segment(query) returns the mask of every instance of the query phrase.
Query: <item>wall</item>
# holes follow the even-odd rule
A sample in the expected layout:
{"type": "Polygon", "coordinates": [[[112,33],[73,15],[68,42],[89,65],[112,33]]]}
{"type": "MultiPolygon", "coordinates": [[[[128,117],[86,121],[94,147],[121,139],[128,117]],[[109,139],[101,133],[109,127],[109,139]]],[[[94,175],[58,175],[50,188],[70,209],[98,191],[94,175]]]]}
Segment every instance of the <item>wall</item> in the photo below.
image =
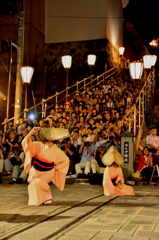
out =
{"type": "Polygon", "coordinates": [[[97,39],[108,38],[113,47],[117,49],[124,43],[122,38],[123,32],[123,5],[125,6],[126,3],[120,0],[83,0],[69,0],[65,1],[61,0],[47,0],[45,7],[45,19],[46,23],[45,32],[45,43],[53,43],[75,41],[81,41],[97,39]]]}
{"type": "Polygon", "coordinates": [[[65,87],[65,71],[61,62],[61,57],[68,54],[72,56],[72,65],[69,74],[69,85],[70,85],[83,78],[89,76],[89,70],[87,62],[87,54],[93,54],[97,55],[97,61],[93,69],[93,73],[96,75],[100,75],[105,69],[105,63],[107,63],[108,68],[113,67],[119,60],[118,48],[122,45],[123,35],[122,23],[123,25],[123,6],[121,0],[69,0],[65,1],[61,0],[47,0],[45,6],[46,10],[45,23],[45,29],[46,55],[45,59],[46,81],[46,90],[47,94],[52,95],[57,91],[63,90],[65,87]]]}
{"type": "MultiPolygon", "coordinates": [[[[25,16],[24,43],[25,41],[24,48],[24,65],[30,65],[34,68],[34,72],[31,84],[28,89],[28,107],[31,107],[33,104],[31,91],[33,90],[35,94],[40,95],[45,91],[44,80],[43,61],[44,63],[45,38],[45,0],[25,0],[25,16]]],[[[17,13],[12,15],[6,15],[0,16],[0,33],[4,33],[0,35],[0,43],[8,38],[12,38],[17,45],[18,43],[18,17],[17,13]]],[[[8,66],[8,49],[1,51],[1,45],[0,48],[0,90],[7,96],[8,72],[7,74],[8,66]]],[[[12,76],[10,98],[10,111],[9,116],[13,118],[14,112],[15,88],[16,73],[17,57],[17,50],[12,46],[13,54],[12,70],[11,72],[12,76]]],[[[0,99],[1,112],[0,119],[0,123],[3,121],[6,115],[6,101],[0,99]]],[[[22,98],[23,96],[22,105],[23,103],[22,109],[24,109],[24,89],[22,89],[22,98]]]]}
{"type": "Polygon", "coordinates": [[[106,16],[107,0],[66,0],[68,1],[60,0],[46,0],[46,29],[45,33],[46,39],[46,43],[54,43],[72,41],[91,40],[96,39],[100,39],[106,37],[105,33],[106,25],[106,16]]]}
{"type": "Polygon", "coordinates": [[[114,48],[117,50],[121,47],[123,46],[123,9],[121,0],[108,0],[107,9],[107,14],[106,31],[106,35],[108,39],[114,48]]]}

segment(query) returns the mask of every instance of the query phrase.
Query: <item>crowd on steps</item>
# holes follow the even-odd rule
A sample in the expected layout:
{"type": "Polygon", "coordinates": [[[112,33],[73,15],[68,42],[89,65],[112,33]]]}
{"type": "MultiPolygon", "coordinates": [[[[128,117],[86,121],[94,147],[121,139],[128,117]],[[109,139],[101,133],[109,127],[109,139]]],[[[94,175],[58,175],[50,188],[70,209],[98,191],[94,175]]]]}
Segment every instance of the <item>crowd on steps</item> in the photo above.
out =
{"type": "MultiPolygon", "coordinates": [[[[128,129],[129,123],[127,120],[128,117],[133,118],[133,112],[130,111],[131,107],[134,105],[142,87],[142,83],[134,83],[130,76],[128,71],[125,69],[108,78],[104,86],[102,83],[92,87],[86,87],[85,91],[76,93],[73,97],[63,104],[60,104],[57,109],[51,109],[49,115],[39,120],[36,119],[24,121],[24,118],[20,118],[18,123],[14,125],[11,121],[7,123],[7,127],[6,131],[2,133],[1,137],[0,154],[0,180],[2,183],[2,176],[11,176],[10,184],[19,183],[25,183],[27,176],[23,169],[25,156],[21,144],[22,141],[27,135],[33,127],[38,126],[42,128],[64,128],[69,129],[70,137],[64,139],[57,142],[57,146],[63,150],[70,160],[70,165],[67,178],[75,177],[82,178],[90,178],[92,175],[100,173],[99,175],[103,173],[105,167],[100,159],[112,145],[120,152],[121,146],[121,139],[120,134],[128,129]]],[[[39,141],[38,135],[33,134],[32,137],[32,141],[39,141]]]]}

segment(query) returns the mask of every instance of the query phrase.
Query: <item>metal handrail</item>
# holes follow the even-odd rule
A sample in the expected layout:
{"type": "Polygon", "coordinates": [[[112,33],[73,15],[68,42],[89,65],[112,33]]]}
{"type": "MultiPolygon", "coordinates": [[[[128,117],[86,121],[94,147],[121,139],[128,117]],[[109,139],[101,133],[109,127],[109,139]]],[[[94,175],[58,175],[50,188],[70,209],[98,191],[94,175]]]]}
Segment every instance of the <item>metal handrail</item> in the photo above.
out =
{"type": "Polygon", "coordinates": [[[143,120],[145,116],[145,112],[147,107],[147,103],[152,95],[154,91],[155,83],[155,69],[153,69],[148,75],[142,88],[139,94],[133,107],[129,108],[130,112],[128,116],[127,121],[129,124],[129,131],[130,133],[132,126],[132,122],[133,124],[133,132],[135,137],[134,138],[134,142],[136,141],[136,137],[137,129],[140,129],[142,126],[142,118],[143,120]],[[130,117],[130,116],[133,112],[133,118],[130,117]]]}
{"type": "MultiPolygon", "coordinates": [[[[46,110],[50,108],[52,106],[58,106],[57,103],[57,96],[62,95],[60,94],[66,93],[69,88],[69,90],[76,86],[77,87],[82,83],[84,83],[84,84],[82,87],[72,93],[71,94],[71,95],[76,92],[77,92],[82,89],[85,89],[86,86],[93,83],[96,85],[96,84],[100,84],[98,82],[96,83],[100,78],[104,76],[104,80],[103,79],[99,82],[101,82],[107,79],[110,76],[116,73],[117,70],[117,66],[114,67],[106,71],[100,75],[93,79],[94,75],[88,76],[90,77],[85,78],[80,81],[78,81],[74,84],[71,86],[66,88],[60,92],[55,92],[57,93],[51,96],[46,99],[42,99],[42,101],[37,104],[33,106],[28,109],[27,110],[27,112],[41,105],[42,105],[42,111],[38,112],[38,114],[42,113],[46,113],[46,110]],[[44,105],[45,103],[55,97],[56,103],[52,104],[52,105],[45,108],[44,105]],[[115,70],[113,69],[116,69],[116,71],[107,76],[105,75],[107,74],[111,71],[115,70]],[[92,80],[88,83],[85,83],[85,81],[89,80],[87,79],[91,79],[92,80]]],[[[3,125],[10,121],[14,120],[14,119],[19,117],[24,114],[24,113],[26,110],[26,108],[24,111],[17,115],[9,119],[5,119],[4,122],[0,123],[3,125]]],[[[65,99],[66,98],[62,98],[61,101],[65,99]]],[[[58,101],[59,103],[59,100],[58,101]]]]}

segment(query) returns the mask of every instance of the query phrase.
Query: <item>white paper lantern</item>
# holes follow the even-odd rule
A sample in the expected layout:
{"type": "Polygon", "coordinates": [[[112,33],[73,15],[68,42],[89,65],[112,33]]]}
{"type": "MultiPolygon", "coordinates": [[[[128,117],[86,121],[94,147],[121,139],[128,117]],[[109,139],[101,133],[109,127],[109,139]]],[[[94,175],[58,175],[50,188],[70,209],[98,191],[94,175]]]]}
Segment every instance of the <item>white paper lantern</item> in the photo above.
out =
{"type": "Polygon", "coordinates": [[[129,64],[130,75],[132,79],[141,79],[143,72],[143,63],[141,62],[134,62],[129,64]]]}
{"type": "Polygon", "coordinates": [[[91,54],[87,56],[87,60],[89,65],[94,65],[96,60],[96,55],[91,54]]]}
{"type": "Polygon", "coordinates": [[[27,66],[25,67],[21,67],[21,72],[22,80],[23,84],[30,84],[34,70],[34,68],[27,66]]]}
{"type": "Polygon", "coordinates": [[[62,63],[64,68],[70,68],[72,63],[72,57],[69,55],[65,55],[67,56],[63,56],[62,59],[62,63]]]}

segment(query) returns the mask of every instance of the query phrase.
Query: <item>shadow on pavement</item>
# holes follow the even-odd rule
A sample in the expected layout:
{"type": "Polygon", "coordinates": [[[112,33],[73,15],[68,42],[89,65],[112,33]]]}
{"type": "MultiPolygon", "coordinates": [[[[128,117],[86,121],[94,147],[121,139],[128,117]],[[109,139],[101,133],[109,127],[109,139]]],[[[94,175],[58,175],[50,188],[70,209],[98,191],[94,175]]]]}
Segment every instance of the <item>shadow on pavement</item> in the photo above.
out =
{"type": "MultiPolygon", "coordinates": [[[[29,223],[34,221],[35,223],[36,221],[37,219],[39,224],[39,218],[48,218],[48,215],[29,215],[29,216],[18,214],[0,214],[0,222],[3,221],[1,222],[16,223],[29,223]]],[[[67,216],[56,216],[56,220],[59,219],[59,220],[62,219],[66,219],[71,217],[67,216]]],[[[54,221],[54,217],[52,218],[50,218],[49,221],[54,221]]]]}

